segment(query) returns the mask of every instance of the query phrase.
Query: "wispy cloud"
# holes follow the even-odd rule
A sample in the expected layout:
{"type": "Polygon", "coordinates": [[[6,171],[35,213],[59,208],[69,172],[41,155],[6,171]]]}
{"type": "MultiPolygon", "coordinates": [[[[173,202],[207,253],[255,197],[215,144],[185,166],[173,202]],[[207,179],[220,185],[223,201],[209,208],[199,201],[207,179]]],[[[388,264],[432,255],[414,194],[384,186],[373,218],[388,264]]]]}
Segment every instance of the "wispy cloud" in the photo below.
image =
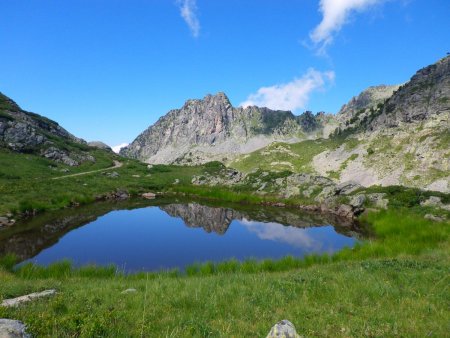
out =
{"type": "Polygon", "coordinates": [[[386,1],[387,0],[320,0],[319,9],[323,16],[322,20],[318,26],[310,33],[310,38],[319,54],[323,54],[326,52],[326,48],[333,40],[334,36],[338,33],[342,26],[348,22],[350,15],[354,12],[362,12],[373,6],[386,1]]]}
{"type": "Polygon", "coordinates": [[[112,149],[115,153],[119,153],[120,149],[121,149],[129,145],[128,143],[123,143],[112,147],[112,149]]]}
{"type": "Polygon", "coordinates": [[[335,74],[333,71],[321,72],[311,68],[301,77],[297,78],[288,83],[274,85],[274,86],[260,88],[257,92],[248,96],[247,100],[239,104],[244,107],[255,105],[263,107],[267,107],[272,109],[289,110],[293,111],[305,108],[311,93],[316,90],[324,89],[326,85],[334,82],[335,74]]]}
{"type": "Polygon", "coordinates": [[[200,23],[197,16],[197,9],[196,0],[176,0],[180,10],[180,14],[188,26],[194,38],[198,38],[200,31],[200,23]]]}

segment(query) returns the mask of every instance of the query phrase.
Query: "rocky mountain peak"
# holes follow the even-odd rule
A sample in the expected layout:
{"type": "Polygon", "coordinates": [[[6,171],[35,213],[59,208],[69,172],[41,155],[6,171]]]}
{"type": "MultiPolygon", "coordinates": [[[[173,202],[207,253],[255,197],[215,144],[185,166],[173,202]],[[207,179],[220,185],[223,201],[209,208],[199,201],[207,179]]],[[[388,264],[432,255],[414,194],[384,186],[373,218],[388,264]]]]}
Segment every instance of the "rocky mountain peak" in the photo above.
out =
{"type": "Polygon", "coordinates": [[[296,118],[290,111],[276,111],[266,108],[260,108],[256,106],[245,108],[233,107],[225,93],[219,92],[214,95],[209,94],[202,99],[187,100],[182,108],[173,110],[161,118],[135,139],[129,146],[121,150],[122,155],[154,163],[179,163],[180,159],[186,159],[187,163],[192,163],[192,151],[210,154],[200,157],[199,162],[211,161],[211,152],[222,159],[228,155],[249,151],[260,148],[276,140],[291,140],[304,137],[304,133],[311,133],[321,126],[314,114],[304,114],[296,118]]]}
{"type": "Polygon", "coordinates": [[[216,95],[210,94],[206,95],[203,99],[190,99],[186,101],[184,105],[181,109],[192,109],[194,108],[196,112],[201,112],[202,109],[209,109],[218,112],[231,108],[232,106],[226,94],[222,92],[218,92],[216,95]]]}
{"type": "Polygon", "coordinates": [[[212,104],[217,105],[230,105],[231,107],[231,104],[228,97],[227,96],[224,92],[219,92],[215,95],[209,94],[206,96],[205,95],[204,101],[209,102],[212,104]]]}

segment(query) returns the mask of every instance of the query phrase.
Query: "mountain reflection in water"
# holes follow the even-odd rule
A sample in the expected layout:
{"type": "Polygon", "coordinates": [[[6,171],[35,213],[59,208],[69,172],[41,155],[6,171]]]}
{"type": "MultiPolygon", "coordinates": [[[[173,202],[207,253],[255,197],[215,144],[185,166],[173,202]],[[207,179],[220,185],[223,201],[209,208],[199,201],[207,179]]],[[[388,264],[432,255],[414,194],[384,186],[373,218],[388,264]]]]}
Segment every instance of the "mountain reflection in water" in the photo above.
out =
{"type": "Polygon", "coordinates": [[[207,260],[218,261],[234,258],[242,260],[248,258],[279,258],[286,255],[301,256],[310,253],[336,252],[346,246],[353,246],[359,235],[357,225],[334,218],[315,214],[306,214],[294,209],[236,205],[228,206],[206,205],[195,202],[174,201],[161,199],[150,202],[138,201],[99,203],[90,206],[43,214],[0,232],[0,256],[12,252],[22,261],[30,260],[40,264],[46,264],[66,258],[70,259],[77,265],[92,263],[102,265],[111,263],[125,267],[130,271],[175,268],[184,268],[186,265],[207,260]]]}

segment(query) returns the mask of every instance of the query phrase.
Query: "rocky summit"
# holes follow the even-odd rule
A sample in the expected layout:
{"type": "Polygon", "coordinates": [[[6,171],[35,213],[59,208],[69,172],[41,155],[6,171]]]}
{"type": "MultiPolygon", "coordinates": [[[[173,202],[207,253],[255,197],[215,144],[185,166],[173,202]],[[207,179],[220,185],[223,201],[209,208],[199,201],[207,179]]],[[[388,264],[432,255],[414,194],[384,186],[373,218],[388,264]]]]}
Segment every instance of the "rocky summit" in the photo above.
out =
{"type": "Polygon", "coordinates": [[[297,117],[289,111],[275,111],[270,109],[253,106],[244,108],[240,107],[233,107],[225,93],[219,93],[215,95],[208,95],[202,100],[188,100],[181,109],[172,110],[141,134],[127,147],[120,150],[122,155],[151,163],[168,163],[191,164],[207,162],[213,159],[224,161],[238,154],[248,153],[265,146],[275,141],[296,142],[316,135],[321,129],[321,116],[307,112],[297,117]]]}

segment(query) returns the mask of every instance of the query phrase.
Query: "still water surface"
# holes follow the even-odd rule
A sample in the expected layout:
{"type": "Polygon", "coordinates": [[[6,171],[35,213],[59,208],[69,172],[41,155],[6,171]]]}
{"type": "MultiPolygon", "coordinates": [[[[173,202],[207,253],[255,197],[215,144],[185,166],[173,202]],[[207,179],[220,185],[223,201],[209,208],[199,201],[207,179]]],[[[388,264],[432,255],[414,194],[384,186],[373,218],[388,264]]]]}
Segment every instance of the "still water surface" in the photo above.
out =
{"type": "Polygon", "coordinates": [[[271,258],[275,259],[290,255],[298,257],[313,253],[333,253],[345,247],[352,247],[357,241],[353,226],[348,224],[334,224],[318,215],[311,216],[292,210],[276,208],[256,207],[239,210],[228,207],[202,205],[196,202],[161,203],[161,205],[139,206],[133,209],[105,211],[103,215],[93,215],[78,221],[74,214],[51,220],[46,219],[38,225],[29,226],[25,232],[11,234],[9,238],[0,237],[0,253],[14,252],[21,257],[23,261],[46,265],[62,259],[70,259],[76,265],[94,264],[103,265],[113,263],[125,271],[151,271],[176,268],[183,269],[194,262],[221,261],[234,258],[240,260],[252,258],[259,259],[271,258]],[[9,240],[9,245],[1,245],[9,240]]]}

